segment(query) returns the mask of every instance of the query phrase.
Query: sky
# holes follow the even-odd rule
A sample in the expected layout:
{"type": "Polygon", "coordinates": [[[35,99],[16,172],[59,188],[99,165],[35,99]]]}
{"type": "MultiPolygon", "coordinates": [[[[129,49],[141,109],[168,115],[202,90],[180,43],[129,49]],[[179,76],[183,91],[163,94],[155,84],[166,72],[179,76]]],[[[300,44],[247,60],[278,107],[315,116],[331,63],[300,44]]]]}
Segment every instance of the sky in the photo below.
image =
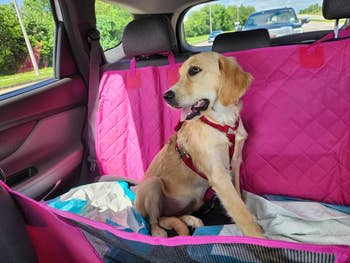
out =
{"type": "MultiPolygon", "coordinates": [[[[13,1],[14,0],[0,0],[0,4],[6,4],[13,1]]],[[[22,0],[17,0],[18,5],[19,4],[22,3],[22,0]]]]}
{"type": "MultiPolygon", "coordinates": [[[[293,7],[297,13],[298,13],[300,9],[303,9],[307,7],[312,4],[319,3],[317,4],[322,5],[322,0],[220,0],[222,1],[217,1],[222,3],[225,5],[239,5],[243,4],[245,6],[249,5],[254,6],[257,11],[288,6],[289,7],[293,7]]],[[[0,0],[0,4],[5,4],[10,2],[13,0],[0,0]]],[[[16,1],[20,4],[23,0],[18,0],[16,1]]]]}
{"type": "Polygon", "coordinates": [[[226,5],[233,5],[242,4],[245,6],[250,5],[255,7],[257,11],[268,9],[283,7],[293,7],[297,13],[298,13],[300,9],[304,9],[312,4],[319,3],[317,4],[322,5],[322,0],[269,0],[222,0],[218,2],[220,2],[226,5]]]}

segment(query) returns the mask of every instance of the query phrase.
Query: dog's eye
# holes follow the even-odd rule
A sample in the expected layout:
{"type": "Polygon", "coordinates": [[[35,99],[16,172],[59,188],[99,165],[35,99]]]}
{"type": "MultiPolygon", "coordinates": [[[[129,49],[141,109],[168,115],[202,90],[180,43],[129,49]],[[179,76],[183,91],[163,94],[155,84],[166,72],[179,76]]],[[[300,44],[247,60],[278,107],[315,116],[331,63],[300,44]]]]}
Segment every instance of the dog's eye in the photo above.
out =
{"type": "Polygon", "coordinates": [[[191,66],[188,71],[188,73],[190,76],[194,76],[195,75],[201,71],[201,68],[200,68],[196,66],[191,66]]]}

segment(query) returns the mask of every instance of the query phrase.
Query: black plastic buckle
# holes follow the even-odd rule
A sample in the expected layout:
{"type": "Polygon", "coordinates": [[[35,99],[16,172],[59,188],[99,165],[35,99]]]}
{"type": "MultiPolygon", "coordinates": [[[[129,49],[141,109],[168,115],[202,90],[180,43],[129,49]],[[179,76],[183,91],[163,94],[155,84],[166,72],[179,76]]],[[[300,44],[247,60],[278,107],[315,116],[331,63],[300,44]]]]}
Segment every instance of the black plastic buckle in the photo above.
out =
{"type": "Polygon", "coordinates": [[[100,40],[100,32],[96,29],[91,29],[88,33],[88,41],[91,42],[100,40]]]}
{"type": "Polygon", "coordinates": [[[92,156],[88,156],[87,159],[87,160],[89,164],[89,168],[90,172],[95,172],[97,168],[97,161],[96,159],[91,157],[92,156]]]}

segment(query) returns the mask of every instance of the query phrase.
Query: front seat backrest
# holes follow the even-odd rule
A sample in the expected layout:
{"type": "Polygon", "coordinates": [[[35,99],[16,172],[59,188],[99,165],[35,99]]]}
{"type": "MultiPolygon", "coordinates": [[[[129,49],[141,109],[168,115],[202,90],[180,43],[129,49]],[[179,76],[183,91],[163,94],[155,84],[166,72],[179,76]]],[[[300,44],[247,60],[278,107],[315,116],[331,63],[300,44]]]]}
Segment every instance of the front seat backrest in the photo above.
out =
{"type": "Polygon", "coordinates": [[[152,17],[141,18],[136,20],[129,23],[125,28],[122,41],[124,51],[127,58],[136,57],[142,55],[149,55],[158,54],[162,52],[167,52],[172,50],[176,47],[176,43],[173,31],[170,23],[168,18],[164,16],[156,16],[152,17]]]}
{"type": "Polygon", "coordinates": [[[349,18],[350,16],[350,1],[348,0],[324,0],[323,3],[322,9],[323,15],[326,19],[334,19],[349,18]]]}
{"type": "Polygon", "coordinates": [[[221,34],[216,37],[213,44],[212,49],[213,51],[221,53],[235,51],[251,49],[258,48],[267,47],[271,46],[271,41],[269,35],[268,30],[264,29],[254,29],[256,30],[241,31],[226,33],[221,34]]]}

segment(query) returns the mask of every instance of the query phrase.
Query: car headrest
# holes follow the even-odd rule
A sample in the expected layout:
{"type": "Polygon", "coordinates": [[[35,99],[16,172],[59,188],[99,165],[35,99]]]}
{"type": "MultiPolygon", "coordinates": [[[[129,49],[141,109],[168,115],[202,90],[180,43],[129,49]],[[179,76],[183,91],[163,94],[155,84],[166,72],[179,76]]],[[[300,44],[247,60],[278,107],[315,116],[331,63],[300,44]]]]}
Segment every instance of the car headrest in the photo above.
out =
{"type": "Polygon", "coordinates": [[[136,20],[129,23],[126,27],[124,31],[122,41],[124,50],[126,57],[133,57],[143,55],[149,55],[158,54],[164,52],[170,51],[174,49],[176,45],[174,34],[169,20],[166,16],[156,16],[152,17],[141,18],[136,20]]]}
{"type": "Polygon", "coordinates": [[[350,1],[348,0],[323,0],[323,4],[322,8],[323,16],[327,19],[333,19],[350,18],[350,1]]]}
{"type": "Polygon", "coordinates": [[[216,37],[213,43],[212,50],[216,52],[226,52],[251,49],[271,46],[271,41],[269,35],[268,30],[264,29],[254,29],[256,30],[241,31],[221,34],[216,37]]]}

